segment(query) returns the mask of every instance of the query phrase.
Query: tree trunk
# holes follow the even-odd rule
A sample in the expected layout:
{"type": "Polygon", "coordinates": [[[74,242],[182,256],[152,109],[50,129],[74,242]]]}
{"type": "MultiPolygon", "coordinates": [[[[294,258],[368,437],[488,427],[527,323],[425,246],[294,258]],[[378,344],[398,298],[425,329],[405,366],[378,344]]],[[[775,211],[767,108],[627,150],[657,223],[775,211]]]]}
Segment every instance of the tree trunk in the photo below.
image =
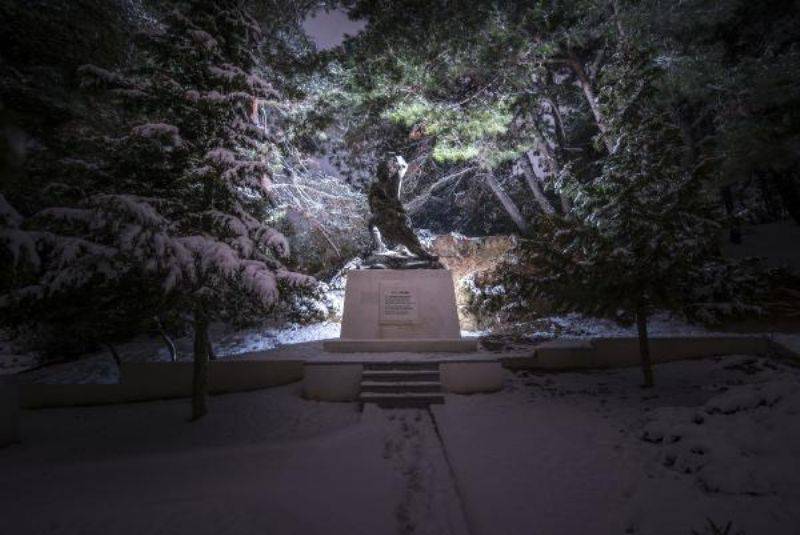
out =
{"type": "Polygon", "coordinates": [[[694,173],[698,158],[696,144],[694,138],[695,137],[692,131],[692,125],[687,119],[678,104],[674,104],[670,106],[670,112],[674,122],[678,126],[678,130],[682,139],[686,151],[682,158],[682,162],[685,172],[690,174],[694,173]]]}
{"type": "Polygon", "coordinates": [[[193,378],[192,407],[192,421],[198,420],[207,413],[208,377],[209,357],[208,322],[205,313],[199,306],[194,313],[194,355],[193,378]]]}
{"type": "Polygon", "coordinates": [[[562,151],[566,146],[566,135],[564,130],[563,121],[558,105],[557,100],[553,97],[547,96],[546,100],[550,109],[550,113],[553,120],[553,123],[556,136],[556,144],[562,151]]]}
{"type": "Polygon", "coordinates": [[[647,330],[647,324],[648,318],[643,305],[638,305],[636,312],[636,321],[638,333],[639,345],[644,384],[643,386],[647,388],[654,386],[654,381],[650,355],[649,340],[647,330]]]}
{"type": "Polygon", "coordinates": [[[566,194],[560,193],[559,198],[563,215],[565,216],[569,214],[572,208],[570,200],[566,194]]]}
{"type": "Polygon", "coordinates": [[[621,19],[620,13],[620,9],[618,4],[618,0],[612,0],[612,6],[614,14],[614,21],[617,29],[618,37],[622,40],[626,40],[626,33],[623,25],[621,19]]]}
{"type": "Polygon", "coordinates": [[[121,371],[121,360],[118,353],[112,343],[105,343],[106,346],[111,354],[113,359],[115,363],[121,371]]]}
{"type": "MultiPolygon", "coordinates": [[[[554,165],[553,175],[555,180],[560,173],[562,164],[566,161],[565,157],[566,143],[566,135],[564,130],[563,121],[559,108],[558,102],[555,96],[547,96],[546,100],[550,109],[551,115],[555,129],[555,144],[556,148],[550,155],[554,165]]],[[[558,193],[559,197],[562,214],[567,215],[571,210],[571,202],[565,193],[558,193]]],[[[549,84],[553,85],[552,74],[549,70],[547,75],[549,84]]]]}
{"type": "Polygon", "coordinates": [[[742,244],[742,238],[740,223],[735,219],[735,213],[732,186],[728,185],[722,188],[722,195],[726,211],[727,214],[731,221],[729,231],[729,241],[734,244],[742,244]]]}
{"type": "Polygon", "coordinates": [[[177,350],[174,342],[168,334],[165,329],[161,320],[158,316],[155,316],[154,319],[156,323],[159,333],[163,341],[167,347],[170,355],[170,359],[173,363],[177,361],[177,350]]]}
{"type": "Polygon", "coordinates": [[[520,211],[514,202],[503,189],[495,177],[492,173],[485,173],[486,183],[500,202],[508,215],[512,220],[522,234],[527,234],[528,230],[528,226],[520,211]]]}
{"type": "Polygon", "coordinates": [[[773,171],[770,174],[773,181],[780,196],[783,205],[797,225],[800,225],[800,185],[796,179],[790,173],[778,173],[773,171]]]}
{"type": "Polygon", "coordinates": [[[779,192],[776,199],[776,192],[772,190],[776,189],[775,178],[769,171],[757,173],[757,184],[762,195],[767,213],[774,219],[779,219],[783,214],[783,204],[780,200],[779,192]]]}
{"type": "Polygon", "coordinates": [[[609,154],[613,153],[613,145],[608,136],[608,124],[600,109],[595,92],[590,79],[586,73],[581,63],[574,55],[568,62],[568,64],[576,74],[578,83],[582,90],[589,105],[604,144],[609,154]]]}
{"type": "Polygon", "coordinates": [[[541,188],[538,176],[534,176],[536,173],[536,166],[533,157],[532,151],[526,151],[527,162],[530,167],[530,172],[526,170],[523,164],[523,173],[527,183],[532,192],[537,203],[544,212],[549,215],[553,215],[555,210],[541,188]]]}

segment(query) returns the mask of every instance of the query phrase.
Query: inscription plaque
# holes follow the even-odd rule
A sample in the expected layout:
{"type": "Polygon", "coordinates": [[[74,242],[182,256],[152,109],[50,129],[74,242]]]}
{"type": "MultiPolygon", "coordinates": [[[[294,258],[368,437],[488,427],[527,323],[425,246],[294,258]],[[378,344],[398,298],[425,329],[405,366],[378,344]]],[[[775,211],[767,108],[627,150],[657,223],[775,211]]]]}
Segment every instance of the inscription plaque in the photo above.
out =
{"type": "Polygon", "coordinates": [[[412,324],[418,322],[418,310],[416,289],[407,285],[395,283],[382,283],[380,286],[380,310],[379,319],[381,324],[412,324]]]}

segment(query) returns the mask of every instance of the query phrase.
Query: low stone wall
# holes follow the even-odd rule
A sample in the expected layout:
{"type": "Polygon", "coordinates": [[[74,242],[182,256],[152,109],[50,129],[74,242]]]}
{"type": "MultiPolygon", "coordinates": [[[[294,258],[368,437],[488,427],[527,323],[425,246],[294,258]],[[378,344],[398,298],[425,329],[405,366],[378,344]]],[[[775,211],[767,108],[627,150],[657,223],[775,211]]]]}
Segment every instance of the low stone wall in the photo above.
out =
{"type": "MultiPolygon", "coordinates": [[[[192,380],[192,362],[154,362],[150,363],[123,363],[121,371],[121,382],[116,384],[20,384],[20,402],[22,407],[29,408],[104,404],[186,397],[191,396],[192,380]]],[[[244,391],[286,384],[300,380],[303,376],[303,361],[287,360],[266,361],[262,360],[220,360],[209,362],[209,390],[211,394],[244,391]]]]}
{"type": "Polygon", "coordinates": [[[0,447],[19,441],[19,394],[17,382],[15,376],[0,376],[0,447]]]}
{"type": "MultiPolygon", "coordinates": [[[[608,368],[634,366],[640,364],[639,343],[637,337],[610,337],[590,339],[561,339],[544,343],[537,347],[532,355],[525,357],[502,359],[505,366],[512,369],[533,368],[550,369],[608,368]]],[[[706,337],[654,337],[650,339],[651,358],[654,363],[722,355],[741,354],[765,355],[773,352],[770,342],[766,337],[748,336],[710,336],[706,337]]]]}
{"type": "Polygon", "coordinates": [[[323,401],[352,401],[358,399],[363,370],[363,365],[356,363],[352,364],[334,363],[308,363],[304,365],[303,388],[303,396],[308,399],[323,401]]]}
{"type": "Polygon", "coordinates": [[[773,338],[768,338],[767,341],[768,347],[770,352],[782,358],[787,359],[796,364],[800,364],[800,352],[796,348],[792,348],[790,344],[786,343],[780,339],[780,336],[773,338]]]}
{"type": "Polygon", "coordinates": [[[498,362],[466,362],[444,362],[439,365],[441,382],[444,392],[460,394],[469,394],[483,392],[492,392],[501,390],[503,386],[504,376],[502,365],[498,362]]]}
{"type": "MultiPolygon", "coordinates": [[[[0,384],[0,445],[16,440],[18,412],[15,402],[19,398],[22,408],[32,408],[105,404],[187,397],[191,395],[192,362],[155,362],[151,363],[124,363],[121,372],[122,382],[114,384],[13,384],[18,378],[6,378],[9,384],[0,384]]],[[[446,392],[465,393],[493,391],[502,388],[503,375],[501,368],[559,370],[639,366],[638,340],[635,336],[591,339],[559,339],[539,345],[529,354],[519,353],[513,356],[488,355],[485,361],[441,361],[440,367],[442,386],[446,392]]],[[[236,392],[287,384],[303,379],[303,391],[306,398],[329,401],[350,401],[358,398],[363,367],[361,362],[304,362],[308,356],[301,351],[290,359],[268,360],[254,355],[250,358],[210,362],[209,389],[211,393],[236,392]]],[[[650,339],[653,363],[734,354],[775,355],[800,361],[800,356],[788,348],[764,336],[710,336],[706,337],[655,337],[650,339]]]]}
{"type": "MultiPolygon", "coordinates": [[[[766,354],[770,350],[765,337],[674,337],[654,338],[650,339],[650,351],[653,362],[662,362],[725,355],[741,354],[762,355],[766,354]]],[[[639,346],[638,338],[599,338],[592,341],[595,357],[599,363],[612,363],[617,366],[629,366],[638,365],[640,361],[639,346]]]]}

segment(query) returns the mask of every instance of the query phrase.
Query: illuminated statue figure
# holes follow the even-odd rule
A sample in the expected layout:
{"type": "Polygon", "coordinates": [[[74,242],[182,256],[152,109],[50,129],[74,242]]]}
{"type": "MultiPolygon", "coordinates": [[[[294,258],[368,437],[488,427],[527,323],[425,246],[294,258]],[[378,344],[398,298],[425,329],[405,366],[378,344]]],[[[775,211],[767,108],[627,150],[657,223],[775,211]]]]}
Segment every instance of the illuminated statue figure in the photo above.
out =
{"type": "Polygon", "coordinates": [[[411,229],[410,221],[399,198],[402,186],[402,180],[408,166],[402,156],[394,156],[380,163],[377,170],[377,179],[370,187],[368,198],[371,215],[368,224],[373,244],[372,256],[367,261],[375,267],[391,267],[395,268],[406,267],[441,267],[437,258],[425,251],[417,237],[411,229]],[[408,253],[388,249],[387,245],[397,248],[405,247],[408,253]]]}

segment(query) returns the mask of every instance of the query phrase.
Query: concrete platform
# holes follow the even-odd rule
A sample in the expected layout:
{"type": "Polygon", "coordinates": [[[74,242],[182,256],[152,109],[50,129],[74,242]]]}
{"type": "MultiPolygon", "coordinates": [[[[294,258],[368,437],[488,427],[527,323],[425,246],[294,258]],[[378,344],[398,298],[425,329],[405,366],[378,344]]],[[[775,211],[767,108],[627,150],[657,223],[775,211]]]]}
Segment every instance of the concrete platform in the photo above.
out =
{"type": "MultiPolygon", "coordinates": [[[[493,352],[479,347],[475,350],[460,352],[429,351],[417,352],[334,352],[326,349],[327,341],[314,341],[240,355],[236,358],[211,362],[210,387],[212,392],[234,392],[278,385],[303,380],[308,397],[329,400],[357,400],[365,368],[383,364],[393,370],[424,363],[438,367],[442,389],[446,393],[490,392],[501,388],[504,376],[503,368],[514,370],[523,369],[550,371],[639,366],[638,341],[635,337],[587,339],[561,339],[530,346],[493,352]]],[[[117,384],[54,384],[26,383],[24,374],[18,376],[21,407],[29,408],[119,403],[189,396],[191,391],[191,362],[125,363],[122,369],[122,382],[117,384]]],[[[800,362],[800,353],[768,336],[709,336],[690,337],[657,337],[650,339],[653,363],[736,354],[775,356],[800,362]]],[[[0,442],[13,440],[16,433],[17,410],[14,403],[0,405],[0,442]]],[[[379,372],[373,369],[366,381],[392,374],[391,370],[379,372]]],[[[478,346],[476,338],[462,340],[472,347],[478,346]]],[[[425,381],[431,379],[422,375],[414,380],[425,381]]],[[[7,396],[11,391],[7,389],[0,393],[7,396]]]]}
{"type": "Polygon", "coordinates": [[[415,353],[438,352],[458,353],[473,352],[477,350],[477,341],[469,338],[462,338],[458,339],[393,339],[371,340],[340,339],[328,340],[323,343],[323,347],[327,351],[334,353],[373,352],[377,353],[390,352],[411,352],[415,353]]]}
{"type": "Polygon", "coordinates": [[[383,360],[365,359],[359,361],[307,361],[304,366],[303,393],[306,398],[324,401],[347,401],[358,400],[363,403],[374,403],[386,407],[424,406],[444,402],[444,393],[468,394],[501,390],[505,376],[502,364],[495,358],[466,358],[449,360],[434,357],[424,358],[418,358],[404,360],[396,358],[383,360]]]}

